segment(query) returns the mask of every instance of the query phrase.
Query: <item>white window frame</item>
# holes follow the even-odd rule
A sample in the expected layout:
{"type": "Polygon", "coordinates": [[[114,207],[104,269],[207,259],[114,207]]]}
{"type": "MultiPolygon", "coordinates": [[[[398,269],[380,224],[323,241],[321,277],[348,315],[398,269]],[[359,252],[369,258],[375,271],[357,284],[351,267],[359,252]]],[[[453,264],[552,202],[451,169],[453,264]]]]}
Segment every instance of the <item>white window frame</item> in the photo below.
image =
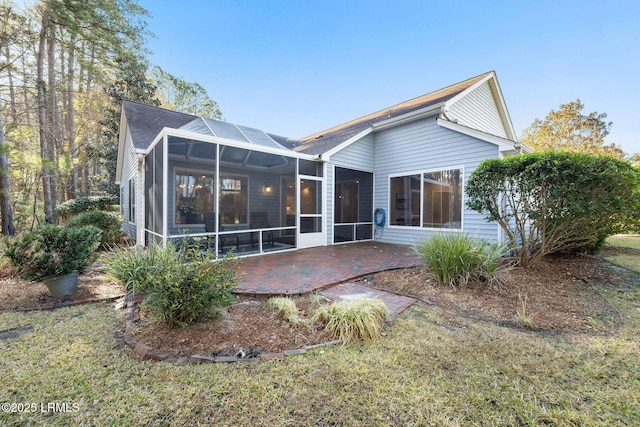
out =
{"type": "Polygon", "coordinates": [[[390,228],[414,230],[419,229],[424,230],[435,231],[464,232],[465,224],[464,218],[465,214],[465,167],[461,165],[457,166],[450,166],[410,171],[399,173],[389,174],[387,179],[388,189],[388,205],[387,209],[388,215],[388,223],[390,228]],[[422,177],[427,173],[441,172],[451,170],[459,170],[461,183],[461,203],[460,205],[461,213],[460,228],[426,227],[423,225],[424,221],[424,186],[422,182],[422,177]],[[395,202],[392,197],[391,180],[395,178],[412,176],[411,175],[421,175],[420,196],[420,212],[419,225],[417,226],[392,224],[391,220],[391,209],[395,207],[391,204],[395,202]]]}

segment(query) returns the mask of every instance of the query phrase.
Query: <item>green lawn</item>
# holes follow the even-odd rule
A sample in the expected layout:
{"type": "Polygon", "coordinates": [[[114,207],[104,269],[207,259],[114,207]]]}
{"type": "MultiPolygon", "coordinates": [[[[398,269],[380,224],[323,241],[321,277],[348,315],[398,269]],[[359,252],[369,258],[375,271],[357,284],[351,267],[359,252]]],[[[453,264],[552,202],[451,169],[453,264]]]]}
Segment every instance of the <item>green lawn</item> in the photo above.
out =
{"type": "Polygon", "coordinates": [[[14,425],[246,425],[291,426],[336,425],[374,426],[379,425],[640,425],[640,285],[626,292],[611,291],[606,296],[620,307],[627,323],[616,337],[542,335],[454,317],[416,305],[397,319],[385,339],[372,343],[324,348],[282,360],[246,364],[178,365],[139,361],[114,338],[123,314],[105,303],[52,311],[0,314],[0,331],[28,324],[35,332],[0,343],[0,402],[37,403],[36,413],[0,413],[0,424],[14,425]],[[69,413],[47,412],[47,403],[68,403],[69,413]]]}
{"type": "Polygon", "coordinates": [[[615,255],[606,256],[607,261],[634,271],[640,272],[640,235],[618,235],[612,236],[607,239],[607,246],[621,247],[631,250],[627,253],[623,253],[615,255]]]}

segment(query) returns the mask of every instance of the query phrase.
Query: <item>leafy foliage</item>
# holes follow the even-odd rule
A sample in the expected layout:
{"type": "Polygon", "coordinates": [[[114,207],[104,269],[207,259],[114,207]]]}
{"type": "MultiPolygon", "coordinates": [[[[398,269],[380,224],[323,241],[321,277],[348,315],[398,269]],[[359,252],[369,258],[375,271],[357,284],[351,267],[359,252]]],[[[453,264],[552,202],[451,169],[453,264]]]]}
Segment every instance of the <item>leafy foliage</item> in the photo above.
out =
{"type": "Polygon", "coordinates": [[[157,283],[160,272],[177,268],[176,253],[175,248],[163,248],[162,246],[154,244],[147,248],[136,246],[124,248],[117,248],[111,251],[106,262],[110,269],[110,274],[124,285],[127,291],[132,292],[149,292],[157,283]]]}
{"type": "Polygon", "coordinates": [[[91,225],[80,227],[63,227],[55,225],[43,225],[32,232],[26,233],[12,240],[5,240],[6,248],[4,253],[15,266],[19,268],[21,277],[27,280],[38,280],[50,276],[68,274],[77,269],[80,273],[95,260],[95,250],[99,244],[101,233],[100,229],[91,225]]]}
{"type": "Polygon", "coordinates": [[[465,285],[471,280],[490,279],[500,264],[502,257],[507,253],[507,247],[502,244],[493,244],[485,240],[473,238],[463,233],[439,233],[418,242],[414,248],[425,264],[430,267],[438,282],[452,286],[465,285]]]}
{"type": "Polygon", "coordinates": [[[115,210],[117,207],[118,199],[114,196],[92,196],[88,197],[80,197],[73,199],[71,199],[63,203],[56,206],[56,213],[59,218],[63,220],[83,212],[94,210],[108,211],[115,210]]]}
{"type": "Polygon", "coordinates": [[[136,248],[115,251],[108,262],[114,276],[123,282],[127,288],[149,293],[143,305],[156,317],[162,318],[168,327],[185,326],[204,316],[214,316],[217,312],[218,307],[230,304],[233,299],[231,292],[237,284],[239,279],[236,273],[237,257],[232,253],[215,262],[211,261],[213,255],[209,252],[202,252],[195,246],[185,246],[178,248],[169,242],[165,247],[153,246],[148,249],[136,248]]]}
{"type": "Polygon", "coordinates": [[[102,231],[100,244],[103,248],[112,245],[121,243],[123,238],[123,234],[121,229],[122,219],[118,214],[93,210],[95,211],[86,211],[72,217],[67,221],[66,225],[78,227],[88,225],[92,225],[99,228],[102,231]]]}
{"type": "Polygon", "coordinates": [[[176,77],[158,66],[154,66],[151,71],[150,78],[157,88],[157,96],[161,102],[161,105],[166,108],[202,117],[217,119],[222,118],[222,114],[217,102],[211,99],[204,88],[196,82],[187,82],[183,77],[176,77]]]}
{"type": "Polygon", "coordinates": [[[584,106],[578,98],[577,100],[565,104],[561,104],[559,110],[550,112],[544,120],[536,119],[533,123],[524,133],[521,142],[536,151],[560,151],[579,152],[600,155],[610,155],[620,158],[624,157],[624,152],[614,144],[606,145],[603,139],[609,134],[612,123],[605,121],[607,114],[603,113],[592,112],[588,115],[581,114],[584,106]]]}
{"type": "Polygon", "coordinates": [[[362,339],[369,342],[382,336],[384,324],[389,317],[389,313],[388,309],[382,300],[375,298],[361,298],[361,299],[337,301],[327,306],[320,307],[316,313],[316,320],[325,324],[325,332],[333,338],[341,340],[345,343],[354,342],[362,339]]]}
{"type": "Polygon", "coordinates": [[[500,159],[490,159],[483,162],[473,173],[467,185],[468,206],[472,209],[485,214],[488,221],[497,221],[514,249],[519,265],[525,266],[553,252],[598,249],[607,236],[631,229],[637,229],[640,219],[640,170],[629,163],[612,157],[562,152],[545,152],[500,159]]]}

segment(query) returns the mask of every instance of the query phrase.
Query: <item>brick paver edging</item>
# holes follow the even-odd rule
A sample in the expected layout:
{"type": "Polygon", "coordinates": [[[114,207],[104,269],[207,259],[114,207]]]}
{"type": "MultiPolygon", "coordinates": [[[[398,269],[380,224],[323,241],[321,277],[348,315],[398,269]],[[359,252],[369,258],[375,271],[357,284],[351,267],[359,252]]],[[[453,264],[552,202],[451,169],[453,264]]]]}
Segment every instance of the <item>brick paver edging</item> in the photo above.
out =
{"type": "Polygon", "coordinates": [[[0,309],[0,314],[8,313],[13,312],[19,312],[42,311],[53,310],[66,307],[82,305],[93,303],[110,302],[122,298],[126,296],[126,294],[121,294],[114,296],[101,298],[77,300],[69,301],[58,301],[54,303],[50,306],[28,307],[19,307],[11,309],[0,309]]]}
{"type": "Polygon", "coordinates": [[[143,297],[139,295],[135,296],[129,294],[126,298],[126,305],[124,343],[133,350],[134,354],[142,360],[146,360],[161,361],[169,363],[192,363],[196,364],[203,363],[228,363],[239,362],[250,363],[265,360],[282,359],[287,357],[305,353],[309,350],[321,347],[342,344],[342,340],[338,340],[312,345],[304,346],[303,348],[274,353],[262,353],[257,357],[245,358],[241,358],[234,356],[222,356],[212,357],[204,355],[194,354],[189,357],[183,357],[177,358],[166,352],[156,350],[151,347],[139,342],[132,338],[131,333],[133,328],[132,323],[136,318],[136,304],[142,301],[143,297]]]}

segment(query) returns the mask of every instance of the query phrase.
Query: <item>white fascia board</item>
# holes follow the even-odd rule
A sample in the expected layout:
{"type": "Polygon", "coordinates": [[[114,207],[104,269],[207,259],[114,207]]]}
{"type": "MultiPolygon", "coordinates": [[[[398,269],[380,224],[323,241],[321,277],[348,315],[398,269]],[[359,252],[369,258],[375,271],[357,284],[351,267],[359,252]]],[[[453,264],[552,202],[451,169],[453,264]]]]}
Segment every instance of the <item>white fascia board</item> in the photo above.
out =
{"type": "Polygon", "coordinates": [[[353,136],[337,146],[326,152],[320,155],[320,159],[328,161],[331,156],[336,153],[344,149],[353,143],[359,140],[373,131],[373,127],[368,127],[368,128],[353,136]]]}
{"type": "Polygon", "coordinates": [[[513,125],[496,75],[494,71],[491,71],[488,75],[471,86],[447,101],[444,109],[448,109],[452,105],[486,82],[489,82],[489,86],[491,91],[494,96],[494,101],[496,101],[499,112],[508,137],[515,141],[517,139],[513,125]]]}
{"type": "Polygon", "coordinates": [[[483,78],[469,87],[453,97],[446,101],[446,107],[449,107],[483,84],[489,80],[495,78],[495,74],[492,70],[488,75],[483,78]]]}
{"type": "Polygon", "coordinates": [[[118,148],[116,168],[115,184],[120,185],[122,176],[122,172],[124,157],[124,151],[126,143],[126,137],[129,131],[128,124],[126,116],[124,112],[124,107],[121,107],[120,128],[118,143],[118,148]]]}
{"type": "Polygon", "coordinates": [[[318,160],[317,156],[307,154],[299,153],[293,151],[282,149],[266,147],[249,143],[245,141],[239,141],[231,139],[214,136],[204,135],[197,133],[173,128],[165,127],[156,137],[146,150],[141,154],[148,154],[165,135],[170,136],[175,136],[198,141],[215,143],[245,149],[279,155],[309,160],[318,160]]]}
{"type": "Polygon", "coordinates": [[[490,88],[494,91],[496,96],[493,98],[497,98],[497,105],[501,114],[503,118],[503,123],[505,126],[507,132],[507,136],[512,140],[517,141],[517,138],[510,115],[508,111],[504,97],[496,75],[494,74],[493,78],[490,84],[490,88]]]}
{"type": "Polygon", "coordinates": [[[501,152],[515,149],[516,143],[513,141],[490,134],[468,127],[440,118],[437,119],[437,124],[443,127],[469,136],[494,144],[498,146],[501,152]]]}
{"type": "Polygon", "coordinates": [[[344,149],[353,143],[359,140],[365,136],[375,131],[386,129],[417,120],[439,114],[444,103],[440,103],[410,112],[405,114],[380,121],[373,124],[369,127],[330,150],[321,155],[321,160],[328,160],[334,154],[344,149]]]}
{"type": "Polygon", "coordinates": [[[386,129],[407,123],[417,120],[439,114],[446,103],[438,103],[433,105],[416,110],[405,114],[387,119],[373,124],[372,129],[376,131],[386,129]]]}

